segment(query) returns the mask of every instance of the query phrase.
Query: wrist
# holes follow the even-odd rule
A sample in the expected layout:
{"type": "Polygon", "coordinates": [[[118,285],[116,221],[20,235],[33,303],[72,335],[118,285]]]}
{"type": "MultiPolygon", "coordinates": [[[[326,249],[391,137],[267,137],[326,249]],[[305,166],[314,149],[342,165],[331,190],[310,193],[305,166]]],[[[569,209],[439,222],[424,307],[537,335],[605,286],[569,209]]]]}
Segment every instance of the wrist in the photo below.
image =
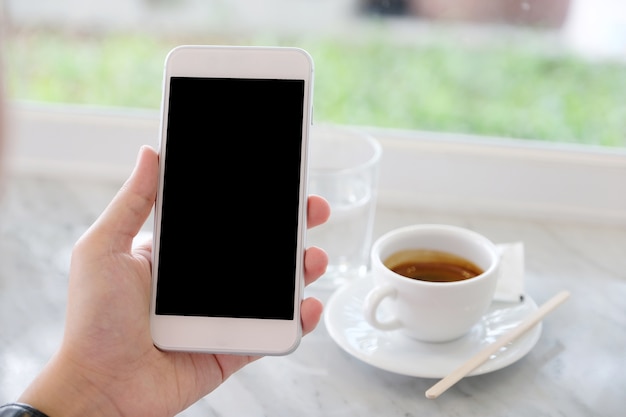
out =
{"type": "Polygon", "coordinates": [[[120,415],[113,405],[87,377],[69,361],[65,361],[57,355],[52,359],[18,399],[18,403],[26,404],[40,412],[45,417],[95,417],[100,416],[115,417],[120,415]]]}

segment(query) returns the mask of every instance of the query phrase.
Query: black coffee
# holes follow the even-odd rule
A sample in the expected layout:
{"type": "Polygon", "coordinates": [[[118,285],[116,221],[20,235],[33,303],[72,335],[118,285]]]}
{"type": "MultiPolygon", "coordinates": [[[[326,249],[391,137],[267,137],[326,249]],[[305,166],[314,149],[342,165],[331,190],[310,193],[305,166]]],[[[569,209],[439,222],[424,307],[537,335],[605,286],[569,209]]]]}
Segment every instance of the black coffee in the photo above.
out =
{"type": "Polygon", "coordinates": [[[383,263],[390,269],[399,274],[409,278],[433,282],[451,282],[460,281],[478,276],[484,272],[483,270],[472,262],[459,256],[449,253],[435,250],[413,249],[398,251],[387,258],[383,263]]]}

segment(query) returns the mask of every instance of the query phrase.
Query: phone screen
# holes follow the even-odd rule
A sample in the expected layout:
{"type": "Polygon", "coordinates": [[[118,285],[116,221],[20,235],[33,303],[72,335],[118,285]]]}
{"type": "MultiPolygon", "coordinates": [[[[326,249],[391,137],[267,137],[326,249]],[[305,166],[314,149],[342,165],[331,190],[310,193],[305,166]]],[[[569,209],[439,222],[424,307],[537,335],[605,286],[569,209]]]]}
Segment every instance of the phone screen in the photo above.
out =
{"type": "Polygon", "coordinates": [[[170,77],[169,107],[166,132],[163,188],[155,311],[159,315],[252,318],[292,320],[295,312],[296,265],[299,254],[297,245],[300,208],[300,199],[305,80],[170,77]]]}

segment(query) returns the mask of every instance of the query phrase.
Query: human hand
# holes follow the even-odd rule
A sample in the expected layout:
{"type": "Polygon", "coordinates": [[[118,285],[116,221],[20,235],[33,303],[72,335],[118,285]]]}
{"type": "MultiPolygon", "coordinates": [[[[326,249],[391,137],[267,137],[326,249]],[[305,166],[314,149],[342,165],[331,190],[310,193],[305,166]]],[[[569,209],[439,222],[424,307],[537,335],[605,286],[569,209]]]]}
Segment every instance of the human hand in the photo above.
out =
{"type": "MultiPolygon", "coordinates": [[[[150,214],[155,200],[157,185],[158,155],[152,148],[143,147],[133,173],[103,213],[75,245],[72,255],[65,333],[61,347],[41,373],[22,395],[20,401],[31,405],[52,417],[93,416],[133,416],[172,417],[216,388],[232,374],[259,357],[237,355],[164,352],[154,347],[150,333],[149,316],[151,270],[151,242],[133,247],[133,240],[150,214]]],[[[304,267],[307,286],[325,272],[328,260],[324,250],[313,247],[306,249],[304,267]]],[[[322,311],[322,304],[312,297],[302,301],[301,312],[303,334],[311,332],[318,324],[322,311]]],[[[313,227],[326,221],[330,213],[329,205],[321,197],[310,196],[308,200],[308,226],[313,227]]]]}

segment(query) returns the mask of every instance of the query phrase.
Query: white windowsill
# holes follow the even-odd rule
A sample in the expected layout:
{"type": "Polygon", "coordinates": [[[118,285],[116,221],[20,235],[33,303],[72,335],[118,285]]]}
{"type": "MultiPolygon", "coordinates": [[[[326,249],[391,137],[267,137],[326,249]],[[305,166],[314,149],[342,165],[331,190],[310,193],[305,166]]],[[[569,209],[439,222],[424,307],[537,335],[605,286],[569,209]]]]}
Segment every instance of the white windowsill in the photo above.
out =
{"type": "MultiPolygon", "coordinates": [[[[475,212],[567,220],[579,220],[626,225],[626,150],[597,148],[505,139],[480,138],[428,132],[365,128],[381,141],[384,150],[379,188],[379,202],[383,205],[440,209],[447,211],[475,212]]],[[[35,175],[113,181],[123,181],[132,169],[138,148],[145,143],[157,147],[159,130],[159,117],[156,111],[42,105],[30,103],[11,103],[9,121],[11,171],[17,175],[35,175]]]]}

